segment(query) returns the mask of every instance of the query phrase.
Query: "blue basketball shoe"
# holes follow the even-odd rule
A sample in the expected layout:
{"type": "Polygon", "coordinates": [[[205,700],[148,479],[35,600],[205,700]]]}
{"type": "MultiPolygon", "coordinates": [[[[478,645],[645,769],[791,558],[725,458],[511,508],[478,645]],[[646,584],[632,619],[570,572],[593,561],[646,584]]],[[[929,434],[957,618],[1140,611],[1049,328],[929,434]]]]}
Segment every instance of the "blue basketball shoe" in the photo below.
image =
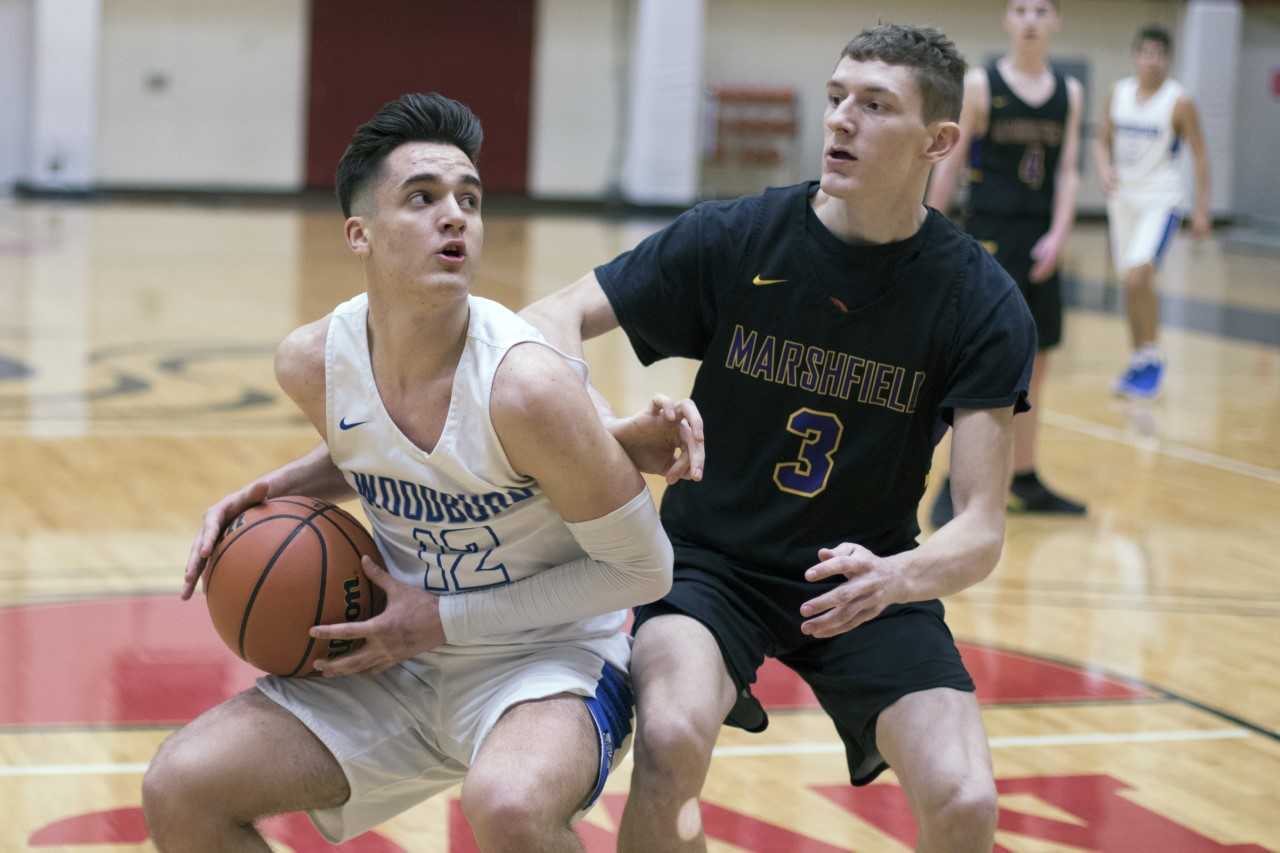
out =
{"type": "Polygon", "coordinates": [[[1147,361],[1131,363],[1129,367],[1116,383],[1115,392],[1122,396],[1140,399],[1153,399],[1159,394],[1164,371],[1164,364],[1162,360],[1155,359],[1147,361]]]}

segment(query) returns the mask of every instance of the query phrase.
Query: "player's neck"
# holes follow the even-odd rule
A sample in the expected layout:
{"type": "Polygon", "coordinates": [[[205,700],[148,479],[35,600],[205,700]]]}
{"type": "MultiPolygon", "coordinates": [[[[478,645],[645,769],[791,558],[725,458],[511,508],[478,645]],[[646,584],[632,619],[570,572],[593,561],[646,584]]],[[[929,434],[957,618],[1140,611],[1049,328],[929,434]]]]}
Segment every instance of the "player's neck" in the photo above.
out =
{"type": "Polygon", "coordinates": [[[369,291],[368,329],[370,353],[380,385],[394,385],[402,388],[452,372],[456,366],[465,341],[469,318],[469,304],[465,296],[443,300],[420,300],[406,304],[406,300],[387,298],[372,286],[369,291]]]}
{"type": "Polygon", "coordinates": [[[1011,70],[1021,75],[1033,77],[1047,73],[1049,69],[1047,44],[1039,43],[1033,46],[1014,46],[1003,58],[1002,63],[1006,70],[1011,70]]]}
{"type": "Polygon", "coordinates": [[[1155,95],[1163,86],[1167,79],[1167,76],[1156,79],[1153,83],[1147,83],[1140,77],[1137,78],[1138,84],[1138,94],[1145,98],[1155,95]]]}
{"type": "Polygon", "coordinates": [[[927,210],[921,202],[923,187],[918,193],[907,192],[902,195],[902,202],[888,206],[858,206],[830,195],[819,189],[812,198],[811,205],[820,222],[833,234],[844,242],[852,244],[883,244],[904,240],[912,236],[919,230],[927,216],[927,210]]]}

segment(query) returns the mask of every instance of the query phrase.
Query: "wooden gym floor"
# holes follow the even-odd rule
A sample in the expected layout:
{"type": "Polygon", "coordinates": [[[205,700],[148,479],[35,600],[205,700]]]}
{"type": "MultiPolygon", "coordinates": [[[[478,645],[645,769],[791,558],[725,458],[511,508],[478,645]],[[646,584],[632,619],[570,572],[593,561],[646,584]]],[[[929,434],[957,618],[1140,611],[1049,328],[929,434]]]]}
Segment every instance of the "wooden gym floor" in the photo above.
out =
{"type": "MultiPolygon", "coordinates": [[[[0,202],[0,803],[0,850],[150,850],[139,807],[141,771],[172,728],[253,679],[216,641],[200,600],[181,605],[175,596],[191,535],[211,500],[314,445],[315,436],[273,385],[270,356],[279,338],[363,287],[358,267],[342,246],[337,212],[215,206],[0,202]]],[[[1126,336],[1108,280],[1102,227],[1081,225],[1067,267],[1080,282],[1044,400],[1041,473],[1053,485],[1090,503],[1085,520],[1011,518],[1003,561],[988,581],[948,602],[950,622],[979,684],[1001,792],[999,850],[1238,851],[1280,849],[1280,654],[1280,290],[1276,258],[1233,256],[1180,235],[1162,276],[1169,372],[1166,395],[1151,405],[1122,404],[1108,392],[1126,357],[1126,336]]],[[[726,729],[704,794],[711,850],[885,851],[910,849],[913,836],[904,800],[890,773],[868,789],[851,790],[832,726],[786,673],[770,668],[760,686],[774,722],[762,736],[726,729]]],[[[488,214],[486,257],[476,291],[518,308],[632,244],[658,223],[617,223],[585,217],[488,214]]],[[[620,334],[589,346],[595,381],[620,410],[634,410],[654,391],[682,394],[693,376],[689,362],[639,368],[620,334]]],[[[355,851],[464,851],[473,849],[452,795],[423,805],[343,848],[355,851]]],[[[580,829],[590,851],[609,850],[629,775],[629,763],[580,829]]],[[[268,827],[277,849],[306,853],[328,849],[302,819],[293,816],[268,827]]]]}

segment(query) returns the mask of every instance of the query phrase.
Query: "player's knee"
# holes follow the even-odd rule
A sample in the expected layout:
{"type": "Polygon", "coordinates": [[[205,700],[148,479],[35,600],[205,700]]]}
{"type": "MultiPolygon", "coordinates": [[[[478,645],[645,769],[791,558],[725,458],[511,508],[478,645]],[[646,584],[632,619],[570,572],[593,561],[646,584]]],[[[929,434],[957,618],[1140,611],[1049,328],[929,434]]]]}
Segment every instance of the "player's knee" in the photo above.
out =
{"type": "Polygon", "coordinates": [[[204,796],[207,783],[207,764],[200,759],[197,749],[179,732],[164,743],[150,764],[143,778],[142,795],[144,814],[152,835],[160,845],[173,838],[174,833],[191,828],[194,816],[207,816],[217,799],[204,796]]]}
{"type": "Polygon", "coordinates": [[[1151,286],[1154,278],[1154,267],[1150,264],[1143,264],[1129,269],[1124,277],[1124,281],[1127,288],[1131,289],[1143,289],[1151,286]]]}
{"type": "Polygon", "coordinates": [[[486,850],[526,850],[538,848],[536,840],[543,837],[550,828],[568,824],[572,814],[559,814],[563,810],[547,800],[545,787],[533,785],[523,785],[514,780],[470,774],[464,783],[461,798],[461,806],[464,814],[482,848],[486,850]]]}
{"type": "Polygon", "coordinates": [[[696,715],[640,712],[637,718],[637,735],[634,747],[637,772],[652,774],[662,778],[664,786],[676,787],[682,777],[701,778],[709,764],[720,724],[709,725],[699,720],[696,715]]]}
{"type": "Polygon", "coordinates": [[[988,849],[996,827],[998,804],[994,781],[983,775],[975,775],[950,785],[933,800],[932,813],[921,816],[930,826],[930,836],[947,840],[947,849],[988,849]]]}

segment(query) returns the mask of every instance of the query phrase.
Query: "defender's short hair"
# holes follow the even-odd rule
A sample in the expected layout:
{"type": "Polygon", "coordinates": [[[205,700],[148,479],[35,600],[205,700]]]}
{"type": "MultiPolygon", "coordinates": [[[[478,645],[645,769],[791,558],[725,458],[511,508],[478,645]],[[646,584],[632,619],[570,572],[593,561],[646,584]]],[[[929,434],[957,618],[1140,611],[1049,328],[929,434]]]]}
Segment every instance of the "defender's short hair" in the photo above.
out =
{"type": "Polygon", "coordinates": [[[1173,44],[1171,35],[1165,27],[1157,24],[1150,24],[1141,28],[1136,35],[1133,42],[1133,47],[1136,51],[1145,41],[1153,41],[1159,43],[1166,54],[1171,54],[1173,44]]]}
{"type": "Polygon", "coordinates": [[[336,194],[344,216],[351,216],[352,200],[378,172],[385,159],[394,149],[407,142],[436,142],[456,146],[477,166],[484,133],[478,118],[465,104],[436,93],[410,93],[383,105],[374,116],[358,128],[340,160],[336,172],[336,194]]]}
{"type": "Polygon", "coordinates": [[[926,123],[941,119],[958,121],[963,97],[964,78],[967,66],[953,42],[937,29],[894,24],[881,24],[863,31],[845,46],[841,55],[857,61],[881,61],[888,64],[912,67],[923,100],[923,117],[926,123]]]}

